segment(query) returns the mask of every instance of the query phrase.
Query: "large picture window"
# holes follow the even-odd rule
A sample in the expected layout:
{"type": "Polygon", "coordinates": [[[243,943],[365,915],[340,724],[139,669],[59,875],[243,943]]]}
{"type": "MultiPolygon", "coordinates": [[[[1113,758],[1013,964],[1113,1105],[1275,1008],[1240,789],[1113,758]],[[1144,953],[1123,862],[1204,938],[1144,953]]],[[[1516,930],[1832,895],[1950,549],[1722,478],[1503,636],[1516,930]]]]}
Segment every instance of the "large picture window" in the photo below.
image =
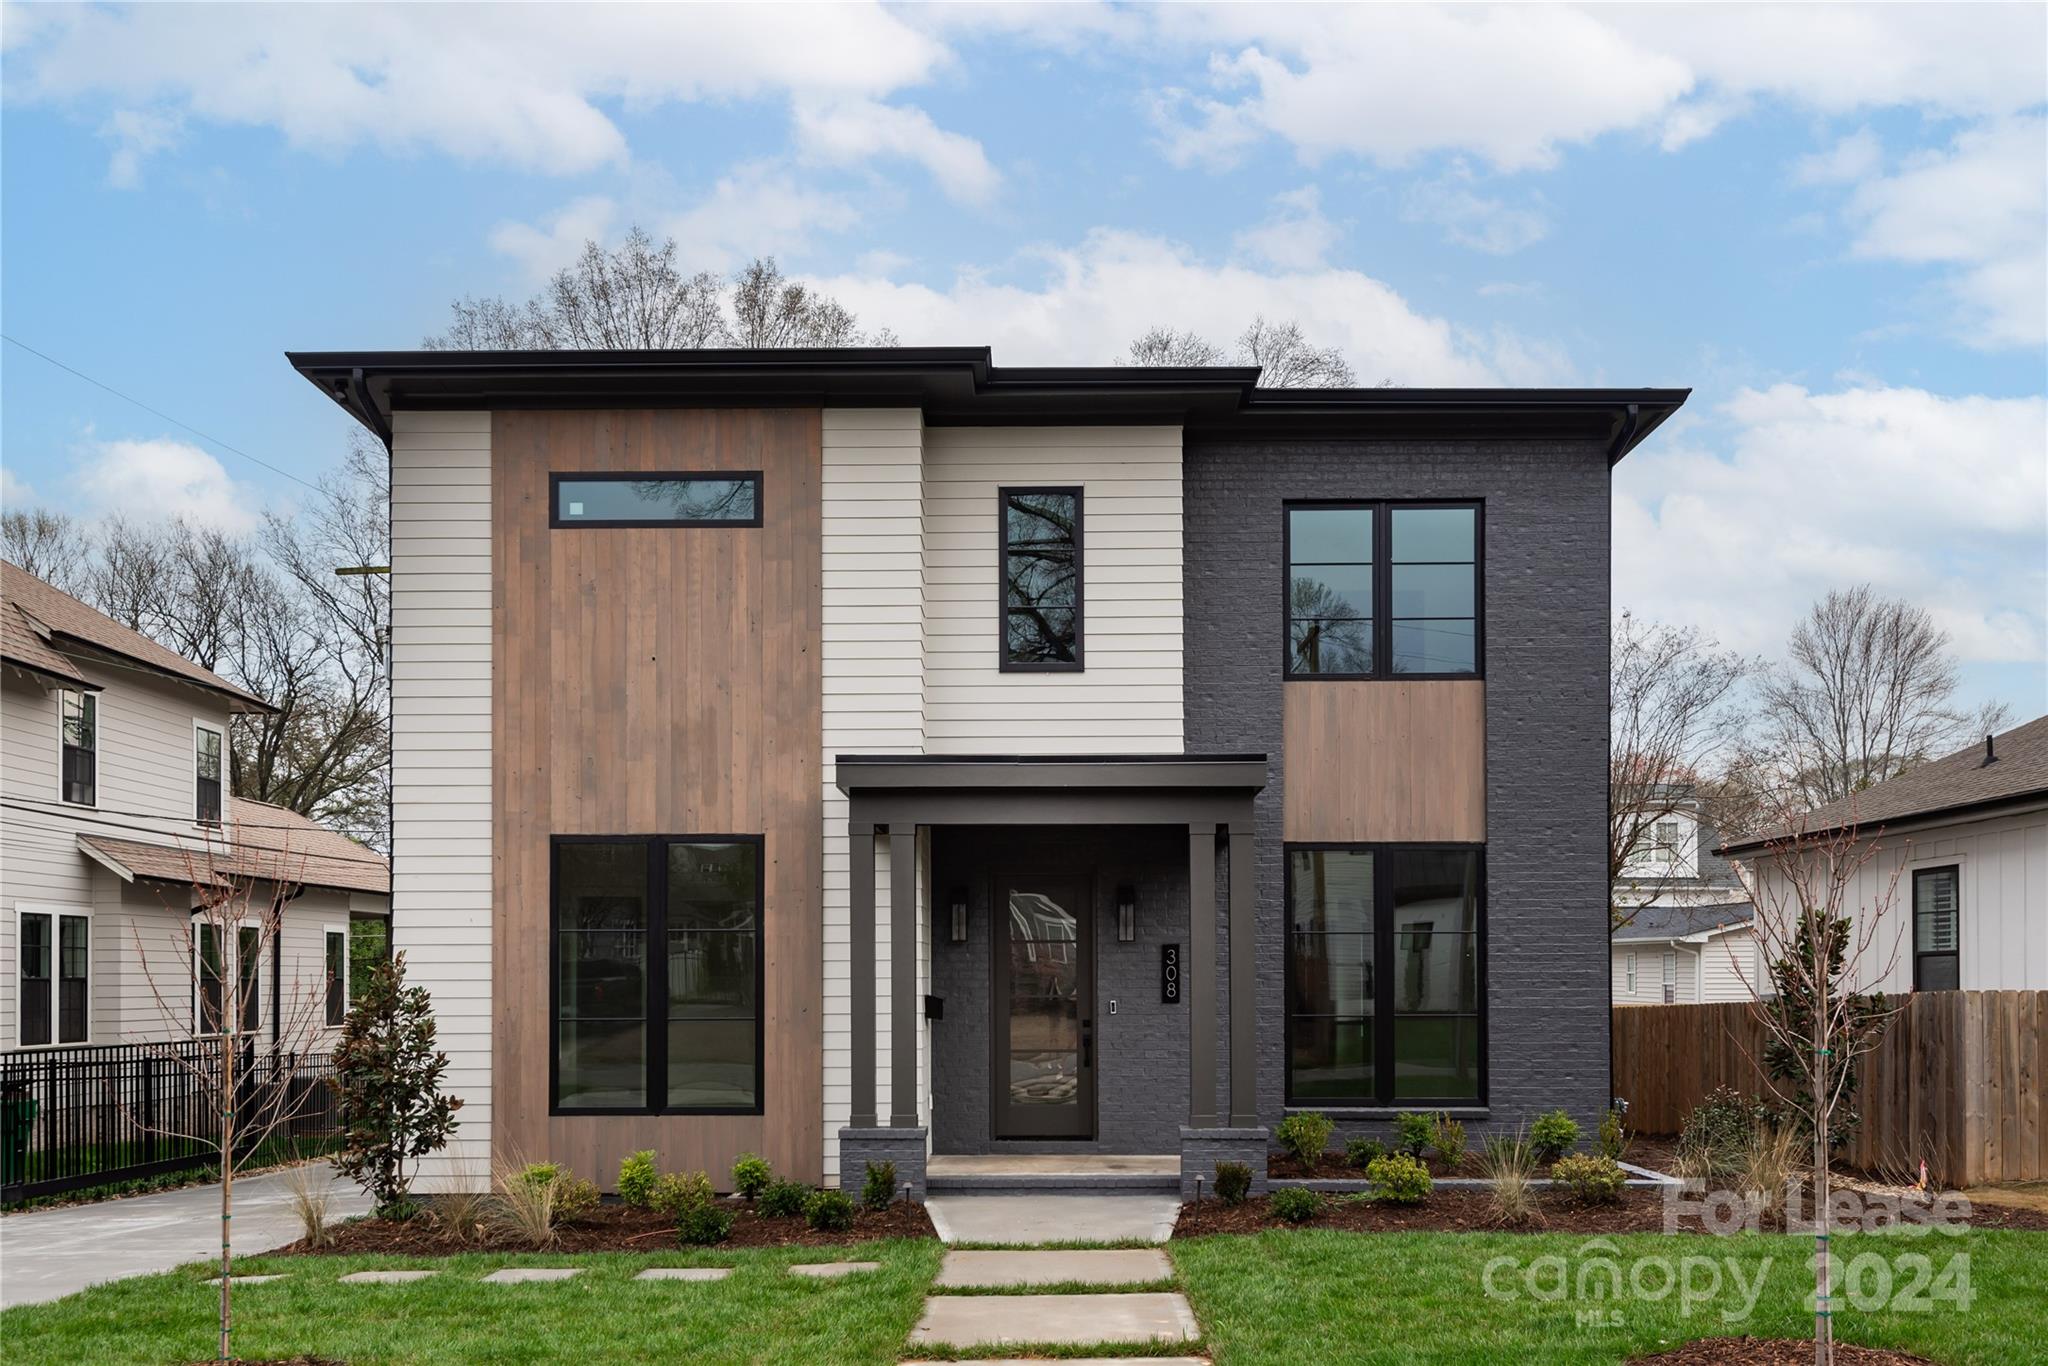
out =
{"type": "Polygon", "coordinates": [[[554,1111],[561,1113],[759,1113],[761,1109],[761,958],[762,840],[747,836],[609,837],[561,836],[554,841],[554,1111]]]}
{"type": "Polygon", "coordinates": [[[1960,866],[1952,865],[1913,871],[1913,989],[1917,991],[1944,991],[1960,989],[1959,954],[1960,918],[1960,866]]]}
{"type": "Polygon", "coordinates": [[[1082,491],[1078,488],[1040,489],[1005,488],[1000,491],[1002,591],[1002,671],[1071,671],[1083,668],[1082,491]]]}
{"type": "Polygon", "coordinates": [[[1483,856],[1475,847],[1355,846],[1289,846],[1287,854],[1287,1091],[1289,1103],[1317,1105],[1472,1104],[1484,1101],[1482,976],[1483,856]]]}
{"type": "Polygon", "coordinates": [[[1478,503],[1291,503],[1286,509],[1286,676],[1297,678],[1452,678],[1481,674],[1481,529],[1478,503]]]}
{"type": "Polygon", "coordinates": [[[18,1041],[23,1047],[87,1042],[89,1032],[90,921],[87,915],[23,909],[18,914],[18,1041]]]}

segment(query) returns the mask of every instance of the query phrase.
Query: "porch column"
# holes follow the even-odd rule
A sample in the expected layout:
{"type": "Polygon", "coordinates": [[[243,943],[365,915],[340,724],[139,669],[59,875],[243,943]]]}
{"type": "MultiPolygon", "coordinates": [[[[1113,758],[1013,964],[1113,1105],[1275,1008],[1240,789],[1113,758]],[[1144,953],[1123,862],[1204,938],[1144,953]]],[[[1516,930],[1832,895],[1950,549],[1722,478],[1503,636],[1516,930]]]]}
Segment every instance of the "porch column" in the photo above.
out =
{"type": "Polygon", "coordinates": [[[1256,950],[1253,833],[1249,817],[1234,819],[1229,826],[1229,1049],[1230,1127],[1247,1129],[1258,1126],[1254,965],[1256,950]]]}
{"type": "Polygon", "coordinates": [[[918,1024],[917,1019],[917,956],[918,924],[916,826],[907,823],[889,828],[889,847],[891,859],[892,1049],[892,1081],[889,1127],[912,1128],[918,1126],[917,1085],[918,1024]]]}
{"type": "Polygon", "coordinates": [[[854,1129],[877,1127],[877,1105],[875,1059],[876,963],[875,928],[875,843],[872,825],[849,823],[849,923],[850,1069],[851,1098],[848,1125],[854,1129]]]}
{"type": "Polygon", "coordinates": [[[1209,822],[1188,825],[1190,847],[1189,870],[1190,921],[1188,949],[1183,967],[1183,992],[1189,1023],[1189,1127],[1199,1130],[1217,1127],[1216,1027],[1214,991],[1216,914],[1215,895],[1217,827],[1209,822]]]}

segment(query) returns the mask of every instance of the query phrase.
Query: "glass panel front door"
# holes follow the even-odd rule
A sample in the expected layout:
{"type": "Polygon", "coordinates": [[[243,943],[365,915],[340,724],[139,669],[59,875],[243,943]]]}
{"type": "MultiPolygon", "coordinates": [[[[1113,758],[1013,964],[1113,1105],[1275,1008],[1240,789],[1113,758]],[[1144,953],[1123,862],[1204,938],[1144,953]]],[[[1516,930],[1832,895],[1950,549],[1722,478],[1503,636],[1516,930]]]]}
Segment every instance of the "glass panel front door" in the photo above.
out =
{"type": "Polygon", "coordinates": [[[1019,879],[1002,888],[998,906],[1003,922],[997,935],[994,1048],[997,1137],[1089,1137],[1093,1129],[1092,923],[1086,882],[1019,879]]]}

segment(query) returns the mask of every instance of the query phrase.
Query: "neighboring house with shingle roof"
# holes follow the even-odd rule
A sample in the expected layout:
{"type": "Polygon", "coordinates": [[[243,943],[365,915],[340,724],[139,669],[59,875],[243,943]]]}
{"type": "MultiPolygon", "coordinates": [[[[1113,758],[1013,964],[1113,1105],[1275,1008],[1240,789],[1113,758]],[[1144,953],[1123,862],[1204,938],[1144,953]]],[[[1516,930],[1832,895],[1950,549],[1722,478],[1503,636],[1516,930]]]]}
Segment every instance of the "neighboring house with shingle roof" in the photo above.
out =
{"type": "Polygon", "coordinates": [[[278,998],[326,986],[331,961],[342,963],[338,1002],[345,1002],[349,931],[355,918],[388,916],[390,870],[382,856],[287,809],[227,795],[233,715],[271,710],[264,700],[122,625],[10,563],[0,561],[0,1049],[133,1042],[185,1032],[190,1018],[166,1019],[163,997],[182,1015],[190,945],[183,921],[193,907],[195,882],[249,877],[294,888],[274,950],[252,971],[261,1031],[275,1035],[278,998]]]}
{"type": "MultiPolygon", "coordinates": [[[[1847,905],[1861,917],[1878,916],[1862,986],[1890,991],[2048,989],[2048,717],[2041,717],[1810,813],[1797,824],[1807,837],[1845,831],[1875,850],[1849,890],[1847,905]]],[[[1785,881],[1772,835],[1728,842],[1722,854],[1754,868],[1767,907],[1782,899],[1785,881]]]]}
{"type": "Polygon", "coordinates": [[[1615,1005],[1686,1004],[1748,1000],[1766,969],[1759,956],[1752,925],[1753,909],[1746,899],[1716,904],[1657,905],[1643,908],[1611,935],[1612,998],[1615,1005]]]}

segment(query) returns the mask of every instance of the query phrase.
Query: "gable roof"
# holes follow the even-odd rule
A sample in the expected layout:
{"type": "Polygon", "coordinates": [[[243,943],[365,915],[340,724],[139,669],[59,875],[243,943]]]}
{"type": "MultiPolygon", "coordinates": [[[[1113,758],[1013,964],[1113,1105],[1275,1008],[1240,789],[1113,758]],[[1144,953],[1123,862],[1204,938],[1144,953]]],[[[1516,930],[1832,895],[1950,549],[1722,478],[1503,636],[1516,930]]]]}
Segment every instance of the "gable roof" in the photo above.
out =
{"type": "Polygon", "coordinates": [[[300,885],[387,895],[390,889],[389,863],[383,856],[287,808],[241,798],[229,798],[228,826],[221,836],[177,836],[168,844],[90,834],[76,836],[80,849],[124,878],[189,883],[196,878],[281,878],[300,885]]]}
{"type": "Polygon", "coordinates": [[[121,662],[225,696],[231,711],[269,711],[274,709],[262,699],[111,618],[13,564],[0,559],[0,652],[8,662],[68,682],[85,685],[84,677],[66,655],[112,656],[121,662]]]}
{"type": "Polygon", "coordinates": [[[1611,937],[1614,941],[1665,941],[1737,929],[1747,926],[1753,921],[1754,911],[1750,902],[1743,901],[1713,905],[1697,906],[1652,906],[1639,909],[1630,923],[1614,931],[1611,937]]]}
{"type": "MultiPolygon", "coordinates": [[[[1804,833],[1818,835],[1854,827],[1871,828],[1948,813],[1976,812],[2048,796],[2048,715],[1992,737],[1990,758],[1982,742],[1921,765],[1851,797],[1816,808],[1804,817],[1804,833]]],[[[1754,850],[1793,833],[1785,826],[1770,834],[1729,842],[1723,852],[1754,850]]]]}

